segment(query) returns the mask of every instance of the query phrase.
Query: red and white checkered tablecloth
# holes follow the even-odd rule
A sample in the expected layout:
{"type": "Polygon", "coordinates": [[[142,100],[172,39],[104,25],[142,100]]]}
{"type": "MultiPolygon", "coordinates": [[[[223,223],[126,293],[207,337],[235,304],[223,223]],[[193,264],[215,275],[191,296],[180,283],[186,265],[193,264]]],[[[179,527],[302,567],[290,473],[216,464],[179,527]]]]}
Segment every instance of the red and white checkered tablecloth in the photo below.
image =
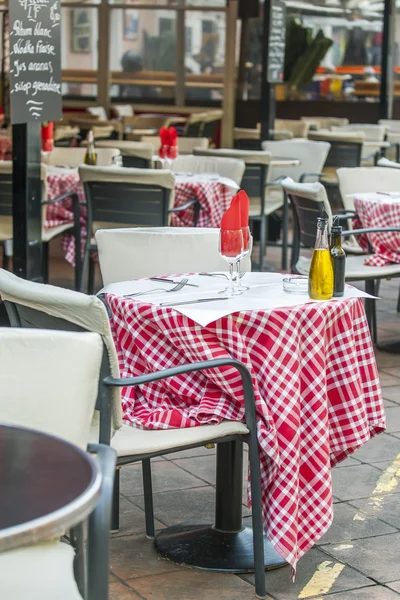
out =
{"type": "MultiPolygon", "coordinates": [[[[197,181],[175,184],[175,193],[174,206],[179,207],[195,197],[199,200],[201,207],[199,216],[198,227],[220,227],[221,218],[229,206],[234,192],[230,188],[216,181],[197,181]]],[[[67,170],[63,172],[49,172],[47,176],[48,194],[48,199],[53,199],[60,195],[72,191],[77,191],[80,202],[85,202],[84,190],[79,178],[77,170],[67,170]]],[[[72,200],[69,198],[59,203],[47,206],[45,228],[53,227],[73,222],[72,200]]],[[[194,219],[192,207],[171,216],[171,226],[193,226],[194,219]]],[[[67,233],[62,236],[62,243],[66,260],[73,265],[75,264],[75,254],[74,235],[67,233]]],[[[81,205],[81,230],[82,248],[83,250],[86,238],[86,208],[81,205]]]]}
{"type": "MultiPolygon", "coordinates": [[[[81,203],[85,203],[85,197],[84,190],[79,178],[78,170],[65,170],[65,172],[48,172],[47,177],[48,199],[51,200],[69,192],[76,192],[81,203]]],[[[68,223],[73,223],[74,219],[72,199],[68,198],[63,201],[47,205],[46,214],[45,228],[56,227],[68,223]]],[[[67,261],[74,265],[75,263],[75,254],[74,235],[67,233],[62,236],[62,246],[65,252],[65,257],[67,261]]],[[[81,216],[80,216],[82,244],[83,250],[86,237],[86,207],[81,204],[80,209],[81,216]]]]}
{"type": "MultiPolygon", "coordinates": [[[[362,228],[400,227],[400,191],[398,200],[387,196],[375,193],[365,194],[361,194],[354,196],[354,205],[361,224],[362,228]]],[[[383,266],[394,263],[400,265],[400,232],[368,234],[368,239],[373,249],[374,255],[364,260],[365,265],[374,266],[383,266]]],[[[367,250],[367,244],[358,238],[365,236],[357,236],[357,239],[365,250],[367,250]]]]}
{"type": "MultiPolygon", "coordinates": [[[[175,182],[175,194],[174,207],[178,207],[195,198],[199,200],[200,206],[200,210],[198,222],[198,227],[210,227],[219,228],[221,223],[222,216],[229,207],[233,196],[232,189],[217,181],[196,181],[194,177],[194,180],[189,182],[175,182]]],[[[171,217],[171,226],[184,227],[193,226],[194,219],[193,208],[189,208],[181,213],[173,213],[171,217]]]]}
{"type": "MultiPolygon", "coordinates": [[[[246,365],[252,375],[255,392],[261,465],[264,522],[268,537],[282,557],[295,568],[297,560],[320,539],[332,522],[332,491],[331,468],[385,428],[385,415],[375,359],[362,301],[355,298],[337,301],[305,304],[300,306],[242,312],[230,315],[204,327],[173,310],[109,294],[105,298],[111,310],[111,325],[122,377],[130,377],[192,362],[232,356],[246,365]]],[[[158,429],[186,427],[219,422],[223,419],[244,421],[244,406],[240,376],[232,367],[187,374],[137,387],[122,389],[124,421],[141,428],[158,429]]]]}

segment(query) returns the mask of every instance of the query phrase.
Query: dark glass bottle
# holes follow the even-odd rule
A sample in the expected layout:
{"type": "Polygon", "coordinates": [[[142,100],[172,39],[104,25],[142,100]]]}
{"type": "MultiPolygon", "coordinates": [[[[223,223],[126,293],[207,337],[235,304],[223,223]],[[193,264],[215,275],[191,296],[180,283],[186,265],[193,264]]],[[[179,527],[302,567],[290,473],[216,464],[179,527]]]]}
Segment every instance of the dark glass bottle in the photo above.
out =
{"type": "Polygon", "coordinates": [[[334,276],[334,290],[333,297],[340,297],[344,295],[345,283],[345,271],[346,255],[341,244],[342,226],[333,225],[331,229],[331,235],[330,252],[332,261],[334,276]]]}

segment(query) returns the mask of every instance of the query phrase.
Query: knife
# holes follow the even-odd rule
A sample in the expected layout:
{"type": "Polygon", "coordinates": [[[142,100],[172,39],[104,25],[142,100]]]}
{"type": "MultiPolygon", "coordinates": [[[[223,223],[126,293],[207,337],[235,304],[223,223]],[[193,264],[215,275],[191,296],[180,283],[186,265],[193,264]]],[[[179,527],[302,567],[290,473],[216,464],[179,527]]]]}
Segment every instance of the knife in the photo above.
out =
{"type": "Polygon", "coordinates": [[[176,306],[193,304],[210,302],[223,300],[227,300],[231,297],[218,297],[214,298],[207,298],[194,300],[190,301],[186,301],[167,303],[161,303],[160,306],[165,307],[172,307],[176,306]]]}
{"type": "MultiPolygon", "coordinates": [[[[176,284],[179,282],[174,280],[160,277],[151,277],[150,279],[151,281],[164,282],[176,284]]],[[[197,288],[201,286],[194,284],[186,283],[184,287],[186,286],[195,287],[197,288]]]]}

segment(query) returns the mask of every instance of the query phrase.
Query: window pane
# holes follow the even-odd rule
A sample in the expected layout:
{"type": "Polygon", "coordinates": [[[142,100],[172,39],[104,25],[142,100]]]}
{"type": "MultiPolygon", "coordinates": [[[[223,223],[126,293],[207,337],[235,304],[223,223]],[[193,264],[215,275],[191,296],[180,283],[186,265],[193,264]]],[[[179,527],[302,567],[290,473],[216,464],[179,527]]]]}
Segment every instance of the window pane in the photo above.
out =
{"type": "Polygon", "coordinates": [[[225,54],[225,12],[211,12],[193,11],[187,10],[185,14],[186,45],[185,50],[185,64],[187,76],[185,88],[186,97],[188,100],[205,101],[221,99],[223,94],[223,77],[225,54]]]}
{"type": "Polygon", "coordinates": [[[110,66],[112,73],[112,80],[111,97],[154,99],[159,98],[174,98],[175,90],[176,55],[176,11],[162,9],[150,10],[128,8],[110,10],[110,66]]]}
{"type": "Polygon", "coordinates": [[[97,96],[98,38],[98,12],[97,8],[80,7],[78,8],[62,8],[62,16],[61,57],[63,73],[63,95],[72,96],[97,96]]]}

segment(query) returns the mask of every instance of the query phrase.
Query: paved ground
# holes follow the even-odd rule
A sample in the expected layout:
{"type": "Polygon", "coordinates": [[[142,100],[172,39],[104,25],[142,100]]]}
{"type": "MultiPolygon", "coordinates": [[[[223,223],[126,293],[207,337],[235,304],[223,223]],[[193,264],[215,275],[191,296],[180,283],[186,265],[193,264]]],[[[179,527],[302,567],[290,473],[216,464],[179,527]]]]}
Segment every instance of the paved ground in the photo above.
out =
{"type": "MultiPolygon", "coordinates": [[[[265,574],[269,600],[321,599],[329,596],[334,600],[395,600],[400,594],[400,357],[376,351],[387,414],[388,427],[386,433],[373,440],[333,471],[334,523],[320,542],[300,560],[295,583],[291,582],[289,568],[265,574]]],[[[140,465],[123,467],[121,481],[121,501],[122,523],[120,532],[112,537],[111,546],[110,600],[206,600],[246,600],[254,598],[253,577],[207,573],[180,568],[156,557],[151,541],[144,536],[144,516],[140,465]]],[[[212,522],[214,505],[215,451],[204,448],[172,455],[153,461],[154,498],[157,529],[183,522],[212,522]]],[[[395,313],[399,282],[382,283],[378,317],[380,342],[400,339],[400,314],[395,313]]],[[[277,265],[277,253],[270,251],[267,259],[277,265]]],[[[250,514],[244,505],[244,515],[250,514]]]]}

